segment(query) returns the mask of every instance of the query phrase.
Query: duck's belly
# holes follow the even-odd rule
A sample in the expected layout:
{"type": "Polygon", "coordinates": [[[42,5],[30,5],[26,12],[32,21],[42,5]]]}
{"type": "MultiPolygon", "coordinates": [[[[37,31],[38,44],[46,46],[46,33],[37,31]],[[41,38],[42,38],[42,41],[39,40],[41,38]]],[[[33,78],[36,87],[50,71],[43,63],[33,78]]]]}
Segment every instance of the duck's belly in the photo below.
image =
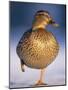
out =
{"type": "Polygon", "coordinates": [[[54,61],[56,56],[57,56],[59,48],[58,44],[56,40],[53,36],[52,33],[49,37],[48,35],[46,39],[45,35],[43,38],[41,35],[41,40],[39,36],[36,38],[32,36],[32,37],[29,38],[31,39],[27,39],[23,42],[22,47],[22,51],[20,53],[20,58],[23,59],[25,64],[29,67],[38,69],[42,69],[46,67],[52,62],[54,61]]]}

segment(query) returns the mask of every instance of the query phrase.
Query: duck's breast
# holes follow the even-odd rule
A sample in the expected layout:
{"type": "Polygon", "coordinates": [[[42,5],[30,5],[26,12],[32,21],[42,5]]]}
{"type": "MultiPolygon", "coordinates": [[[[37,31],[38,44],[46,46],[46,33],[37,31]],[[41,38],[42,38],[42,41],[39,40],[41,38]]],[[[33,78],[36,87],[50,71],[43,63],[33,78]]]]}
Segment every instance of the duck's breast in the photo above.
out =
{"type": "Polygon", "coordinates": [[[22,57],[26,65],[32,68],[38,68],[36,69],[45,68],[47,66],[54,60],[58,53],[59,47],[57,42],[56,39],[51,32],[49,32],[42,30],[38,30],[40,31],[35,31],[31,33],[31,34],[28,38],[25,36],[26,37],[23,41],[20,48],[21,48],[20,55],[21,59],[22,57]]]}

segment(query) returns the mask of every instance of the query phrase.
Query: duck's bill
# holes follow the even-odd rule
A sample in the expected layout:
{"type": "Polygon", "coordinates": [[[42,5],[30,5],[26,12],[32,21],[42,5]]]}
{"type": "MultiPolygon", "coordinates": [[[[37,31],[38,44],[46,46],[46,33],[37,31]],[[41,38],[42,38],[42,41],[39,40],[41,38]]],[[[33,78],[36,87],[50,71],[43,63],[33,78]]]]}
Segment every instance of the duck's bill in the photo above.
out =
{"type": "Polygon", "coordinates": [[[53,26],[55,27],[59,27],[59,24],[54,23],[53,26]]]}

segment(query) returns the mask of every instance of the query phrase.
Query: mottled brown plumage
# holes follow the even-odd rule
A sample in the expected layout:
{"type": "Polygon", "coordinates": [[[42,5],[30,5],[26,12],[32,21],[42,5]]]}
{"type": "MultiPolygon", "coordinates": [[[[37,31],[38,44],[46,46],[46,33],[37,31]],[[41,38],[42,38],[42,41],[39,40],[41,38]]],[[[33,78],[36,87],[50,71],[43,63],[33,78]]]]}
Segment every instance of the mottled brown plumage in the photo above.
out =
{"type": "Polygon", "coordinates": [[[45,30],[41,28],[38,29],[40,30],[33,31],[29,33],[28,31],[25,35],[26,36],[22,42],[20,41],[19,45],[18,46],[17,52],[21,60],[23,60],[25,65],[27,65],[29,67],[38,69],[42,69],[49,65],[54,59],[55,61],[55,58],[58,53],[58,48],[59,50],[58,44],[55,38],[52,33],[45,30]],[[28,36],[29,34],[29,38],[28,36]]]}
{"type": "Polygon", "coordinates": [[[53,34],[51,32],[47,31],[47,29],[43,26],[47,26],[48,24],[52,24],[56,26],[58,24],[55,24],[55,23],[51,17],[50,17],[49,13],[45,11],[46,12],[42,11],[39,11],[35,16],[34,23],[33,21],[32,29],[27,31],[28,32],[25,32],[23,36],[19,42],[17,46],[17,53],[21,61],[22,70],[24,71],[23,65],[25,65],[32,68],[39,69],[43,69],[47,67],[48,65],[54,61],[57,55],[59,50],[59,46],[57,41],[53,34]]]}

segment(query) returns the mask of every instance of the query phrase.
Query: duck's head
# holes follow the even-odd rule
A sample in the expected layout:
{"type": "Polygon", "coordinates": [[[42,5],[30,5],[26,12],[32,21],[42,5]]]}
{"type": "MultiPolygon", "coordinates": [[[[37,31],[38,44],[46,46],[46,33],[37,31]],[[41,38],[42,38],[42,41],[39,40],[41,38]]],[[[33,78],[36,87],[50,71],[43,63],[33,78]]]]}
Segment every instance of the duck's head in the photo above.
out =
{"type": "Polygon", "coordinates": [[[48,11],[40,10],[41,11],[37,11],[34,17],[33,24],[32,25],[33,29],[40,28],[44,28],[48,25],[50,24],[56,27],[58,27],[58,23],[57,25],[55,22],[48,11]]]}

